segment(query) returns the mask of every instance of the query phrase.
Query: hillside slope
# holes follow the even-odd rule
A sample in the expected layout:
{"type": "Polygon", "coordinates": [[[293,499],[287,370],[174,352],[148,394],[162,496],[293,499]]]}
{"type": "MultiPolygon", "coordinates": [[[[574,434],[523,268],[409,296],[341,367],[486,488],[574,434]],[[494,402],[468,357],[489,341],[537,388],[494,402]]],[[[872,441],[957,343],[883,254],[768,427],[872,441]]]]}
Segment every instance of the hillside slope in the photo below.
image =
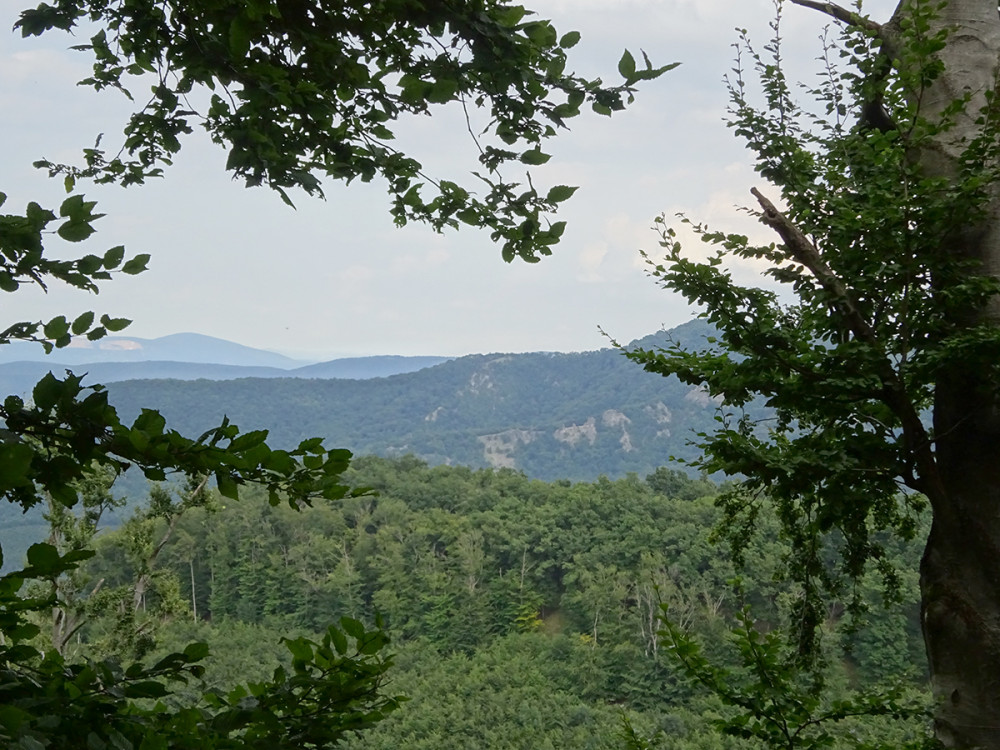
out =
{"type": "MultiPolygon", "coordinates": [[[[144,406],[156,405],[174,429],[196,435],[227,417],[245,429],[269,428],[273,445],[290,446],[307,437],[321,436],[331,445],[346,447],[358,454],[400,455],[411,452],[430,462],[516,468],[536,478],[590,480],[602,474],[618,477],[628,472],[646,473],[670,461],[671,456],[692,458],[696,451],[688,444],[696,432],[707,430],[717,415],[717,404],[699,390],[643,371],[614,349],[568,354],[553,353],[470,355],[415,372],[374,380],[243,379],[223,382],[152,380],[110,384],[111,400],[129,420],[144,406]]],[[[664,342],[664,335],[696,345],[709,331],[703,323],[697,321],[639,342],[645,346],[664,342]]]]}

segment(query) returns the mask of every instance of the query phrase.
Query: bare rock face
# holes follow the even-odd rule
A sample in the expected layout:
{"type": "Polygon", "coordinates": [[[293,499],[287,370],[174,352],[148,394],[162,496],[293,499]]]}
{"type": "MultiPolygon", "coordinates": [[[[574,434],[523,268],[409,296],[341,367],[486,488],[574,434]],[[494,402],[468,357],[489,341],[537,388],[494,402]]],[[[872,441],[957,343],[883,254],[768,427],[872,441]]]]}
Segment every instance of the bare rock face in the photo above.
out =
{"type": "Polygon", "coordinates": [[[702,386],[696,386],[689,391],[685,396],[685,400],[689,402],[704,408],[717,406],[722,403],[723,399],[721,396],[712,397],[702,386]]]}
{"type": "Polygon", "coordinates": [[[554,431],[553,436],[556,440],[574,447],[584,439],[592,446],[597,438],[596,420],[591,416],[583,424],[577,425],[571,425],[559,428],[554,431]]]}
{"type": "Polygon", "coordinates": [[[516,468],[516,462],[513,453],[522,445],[530,444],[538,436],[538,432],[526,430],[511,429],[496,434],[480,436],[478,440],[483,444],[483,453],[484,459],[492,468],[516,468]]]}
{"type": "Polygon", "coordinates": [[[673,421],[673,413],[661,400],[655,404],[644,407],[643,413],[652,418],[655,423],[662,427],[656,431],[656,438],[669,438],[671,434],[670,428],[667,426],[673,421]]]}
{"type": "Polygon", "coordinates": [[[602,424],[612,429],[621,429],[621,434],[619,441],[623,451],[627,453],[632,452],[634,449],[631,438],[626,427],[632,422],[623,412],[613,409],[609,409],[604,412],[602,416],[602,424]]]}

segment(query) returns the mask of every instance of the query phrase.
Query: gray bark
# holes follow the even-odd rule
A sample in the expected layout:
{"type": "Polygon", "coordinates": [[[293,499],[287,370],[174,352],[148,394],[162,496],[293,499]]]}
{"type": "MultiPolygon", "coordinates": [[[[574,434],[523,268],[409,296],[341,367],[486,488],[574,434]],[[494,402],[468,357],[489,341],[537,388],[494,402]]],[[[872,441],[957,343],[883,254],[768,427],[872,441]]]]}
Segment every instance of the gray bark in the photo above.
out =
{"type": "MultiPolygon", "coordinates": [[[[1000,749],[1000,450],[1000,405],[992,385],[966,362],[953,362],[938,378],[935,391],[934,420],[936,474],[929,493],[934,519],[921,567],[922,623],[936,705],[936,734],[946,747],[1000,749]]],[[[975,118],[986,102],[985,94],[995,88],[1000,48],[1000,17],[997,0],[949,0],[934,24],[952,29],[940,56],[946,70],[920,98],[921,114],[932,119],[955,100],[971,95],[970,103],[952,131],[939,138],[934,147],[918,155],[927,173],[952,178],[964,143],[980,132],[975,118]]],[[[995,189],[981,224],[957,229],[946,250],[979,261],[984,271],[1000,276],[1000,191],[995,189]]],[[[1000,301],[995,301],[985,310],[969,310],[969,322],[986,319],[1000,323],[1000,301]]],[[[911,0],[903,0],[893,20],[898,21],[911,0]]]]}
{"type": "MultiPolygon", "coordinates": [[[[920,484],[933,508],[933,523],[921,565],[922,624],[935,702],[936,737],[948,748],[1000,750],[1000,396],[995,385],[977,367],[956,360],[939,372],[935,386],[933,455],[928,455],[925,441],[917,458],[920,484]]],[[[947,0],[934,20],[931,36],[939,29],[950,29],[944,49],[938,54],[945,70],[926,91],[911,92],[923,118],[934,122],[951,103],[969,97],[969,103],[951,128],[913,156],[928,175],[954,179],[963,150],[982,131],[976,120],[996,86],[1000,67],[1000,13],[997,0],[947,0]]],[[[976,225],[957,227],[944,251],[977,262],[979,271],[1000,278],[1000,185],[993,186],[982,219],[976,225]]],[[[880,26],[839,5],[821,0],[790,0],[796,4],[826,13],[842,23],[860,25],[880,35],[887,55],[897,68],[907,60],[905,42],[900,35],[907,13],[919,0],[901,0],[890,21],[880,26]]],[[[1000,298],[954,323],[990,322],[1000,327],[1000,298]]]]}

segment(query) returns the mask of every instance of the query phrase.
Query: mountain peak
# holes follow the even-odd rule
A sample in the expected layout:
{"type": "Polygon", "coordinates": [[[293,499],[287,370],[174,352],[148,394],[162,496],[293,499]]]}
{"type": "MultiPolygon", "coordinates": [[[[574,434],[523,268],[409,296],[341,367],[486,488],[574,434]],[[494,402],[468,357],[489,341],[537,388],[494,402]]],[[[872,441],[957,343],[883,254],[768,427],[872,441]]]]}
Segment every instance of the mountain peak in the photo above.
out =
{"type": "Polygon", "coordinates": [[[94,363],[115,362],[166,361],[291,369],[305,364],[277,353],[245,346],[230,341],[196,333],[176,333],[152,339],[126,336],[112,336],[93,341],[78,338],[68,346],[46,355],[40,346],[26,342],[17,342],[0,347],[0,364],[19,361],[48,362],[75,366],[94,363]]]}

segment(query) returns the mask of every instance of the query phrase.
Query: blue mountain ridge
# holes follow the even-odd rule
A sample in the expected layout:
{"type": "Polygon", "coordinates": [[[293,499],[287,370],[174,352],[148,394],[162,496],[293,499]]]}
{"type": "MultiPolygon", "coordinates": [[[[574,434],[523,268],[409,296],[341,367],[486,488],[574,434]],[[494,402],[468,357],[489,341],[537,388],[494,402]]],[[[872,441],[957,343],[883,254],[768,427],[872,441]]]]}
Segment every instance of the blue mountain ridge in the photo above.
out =
{"type": "Polygon", "coordinates": [[[102,362],[166,361],[260,367],[273,367],[285,370],[292,369],[308,364],[277,353],[246,346],[222,339],[195,333],[177,333],[153,339],[122,336],[110,336],[96,341],[76,340],[70,345],[47,355],[39,345],[27,342],[16,342],[0,347],[0,363],[23,361],[42,361],[74,366],[102,362]]]}
{"type": "Polygon", "coordinates": [[[29,395],[35,383],[49,371],[61,378],[67,369],[84,376],[86,384],[119,382],[125,380],[230,380],[247,378],[369,379],[412,372],[448,361],[448,357],[391,355],[341,358],[319,363],[304,363],[282,355],[199,334],[183,333],[152,339],[113,337],[56,350],[47,356],[39,345],[21,342],[0,346],[0,394],[29,395]]]}

